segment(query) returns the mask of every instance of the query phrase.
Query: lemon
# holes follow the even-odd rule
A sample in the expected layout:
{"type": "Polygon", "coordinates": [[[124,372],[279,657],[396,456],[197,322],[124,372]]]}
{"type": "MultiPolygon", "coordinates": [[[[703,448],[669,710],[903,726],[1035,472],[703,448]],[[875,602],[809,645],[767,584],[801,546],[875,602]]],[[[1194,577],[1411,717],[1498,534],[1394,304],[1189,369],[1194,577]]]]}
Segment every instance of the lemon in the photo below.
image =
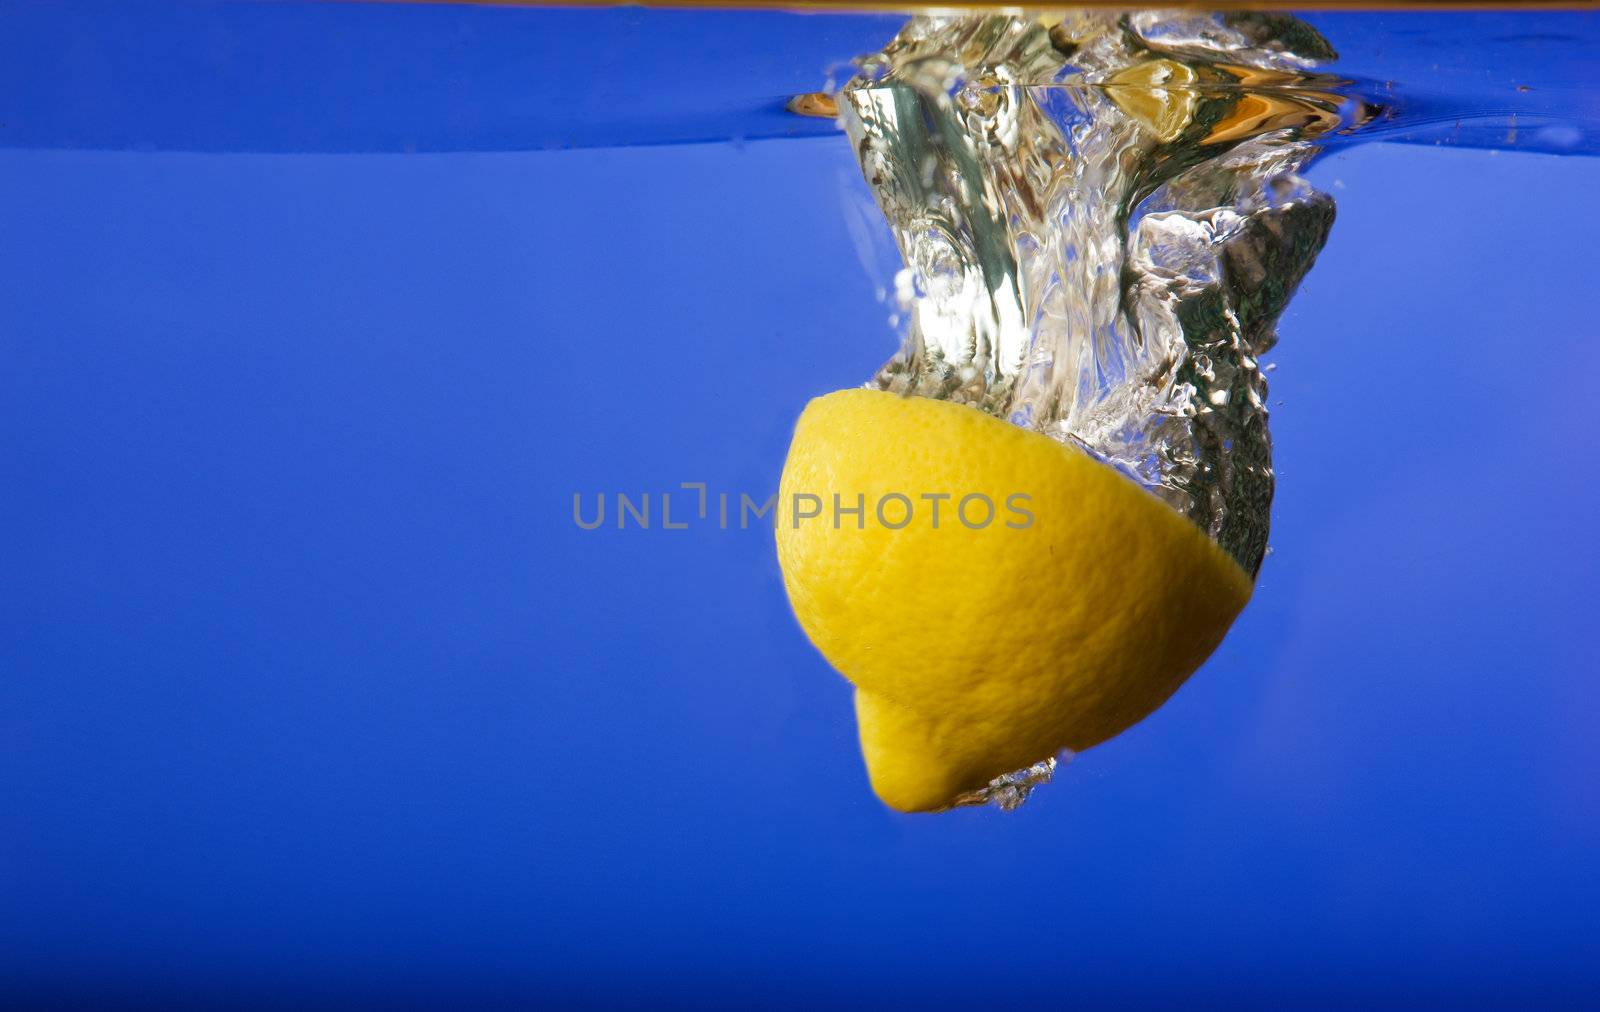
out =
{"type": "Polygon", "coordinates": [[[1075,449],[963,405],[858,388],[812,400],[799,419],[782,477],[776,515],[777,550],[788,595],[799,623],[823,656],[854,685],[862,750],[874,791],[888,806],[901,811],[939,810],[992,779],[1070,748],[1078,752],[1117,735],[1159,707],[1215,648],[1251,594],[1252,581],[1240,567],[1186,518],[1114,470],[1075,449]]]}

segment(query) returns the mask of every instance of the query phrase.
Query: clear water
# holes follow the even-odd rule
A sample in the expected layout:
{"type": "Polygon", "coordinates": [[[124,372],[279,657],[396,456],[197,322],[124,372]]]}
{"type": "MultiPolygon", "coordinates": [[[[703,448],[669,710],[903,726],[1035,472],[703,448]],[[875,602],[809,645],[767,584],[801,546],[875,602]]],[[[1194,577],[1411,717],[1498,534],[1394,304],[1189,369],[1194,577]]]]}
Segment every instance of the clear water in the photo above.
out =
{"type": "Polygon", "coordinates": [[[1460,96],[1448,127],[1440,115],[1450,104],[1417,100],[1393,82],[1343,75],[1337,42],[1294,15],[1190,10],[915,17],[881,51],[861,58],[843,87],[792,102],[795,112],[836,117],[852,143],[904,267],[882,283],[905,339],[872,382],[881,389],[966,403],[1077,446],[1120,469],[1197,523],[1253,576],[1267,551],[1273,483],[1265,354],[1275,343],[1277,319],[1328,237],[1336,214],[1333,197],[1308,185],[1302,171],[1328,149],[1378,138],[1585,151],[1595,102],[1569,80],[1495,84],[1493,69],[1460,96]],[[1546,91],[1537,113],[1506,111],[1535,90],[1546,91]]]}
{"type": "Polygon", "coordinates": [[[1266,386],[1261,357],[1276,341],[1275,322],[1324,243],[1334,220],[1333,202],[1298,175],[1324,133],[1353,130],[1382,111],[1339,91],[1346,82],[1311,69],[1336,57],[1331,45],[1306,22],[1287,16],[1090,13],[1045,17],[977,16],[914,19],[840,91],[841,117],[907,267],[897,276],[897,298],[908,321],[905,345],[874,380],[884,390],[963,402],[1083,448],[1122,470],[1197,523],[1253,576],[1265,553],[1273,491],[1266,386]]]}
{"type": "MultiPolygon", "coordinates": [[[[904,25],[904,16],[698,11],[691,16],[639,9],[484,11],[444,4],[421,5],[404,14],[337,3],[302,3],[277,11],[269,4],[225,2],[124,4],[108,0],[61,0],[48,4],[7,4],[0,12],[9,57],[0,68],[0,147],[27,149],[320,153],[506,152],[824,137],[838,132],[831,119],[789,113],[791,99],[851,77],[855,58],[880,50],[904,25]],[[681,53],[715,51],[717,60],[684,60],[681,53]],[[352,38],[361,41],[361,59],[349,58],[352,38]],[[589,89],[570,86],[579,77],[598,83],[589,89]]],[[[1592,86],[1592,54],[1600,49],[1600,18],[1585,11],[1507,11],[1308,12],[1301,15],[1339,54],[1327,70],[1348,83],[1347,92],[1383,106],[1384,115],[1350,139],[1580,155],[1600,152],[1600,101],[1592,86]]]]}
{"type": "Polygon", "coordinates": [[[792,624],[765,530],[581,531],[569,518],[572,492],[771,491],[795,416],[811,395],[866,381],[900,346],[873,289],[901,266],[894,245],[863,271],[852,221],[883,228],[851,147],[830,119],[785,113],[784,104],[895,37],[901,19],[420,5],[65,1],[0,6],[0,849],[0,1004],[18,1007],[631,1007],[1107,1005],[1585,1007],[1599,988],[1600,662],[1591,636],[1600,468],[1590,437],[1600,332],[1593,318],[1595,18],[1585,13],[1302,14],[1341,54],[1329,72],[1394,114],[1321,138],[1302,178],[1339,201],[1337,224],[1281,319],[1272,375],[1273,542],[1252,603],[1214,659],[1148,722],[1082,756],[1014,815],[978,807],[924,820],[897,818],[872,801],[855,747],[847,691],[792,624]]]}

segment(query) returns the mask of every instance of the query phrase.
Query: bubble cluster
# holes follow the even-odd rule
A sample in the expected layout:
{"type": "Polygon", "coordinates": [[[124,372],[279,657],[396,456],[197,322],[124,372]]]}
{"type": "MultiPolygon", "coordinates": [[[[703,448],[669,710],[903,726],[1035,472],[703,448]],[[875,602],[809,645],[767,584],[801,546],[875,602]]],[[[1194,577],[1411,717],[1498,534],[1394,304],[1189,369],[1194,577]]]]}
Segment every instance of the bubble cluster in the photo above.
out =
{"type": "Polygon", "coordinates": [[[902,349],[873,379],[880,389],[965,403],[1080,447],[1119,469],[1189,517],[1253,575],[1265,552],[1273,483],[1264,373],[1257,360],[1274,343],[1276,320],[1325,241],[1334,217],[1333,202],[1297,175],[1317,150],[1314,139],[1362,111],[1333,78],[1310,69],[1336,55],[1305,23],[1286,16],[1080,12],[1042,17],[973,14],[914,18],[882,52],[866,58],[838,96],[839,112],[906,265],[894,286],[906,332],[902,349]]]}

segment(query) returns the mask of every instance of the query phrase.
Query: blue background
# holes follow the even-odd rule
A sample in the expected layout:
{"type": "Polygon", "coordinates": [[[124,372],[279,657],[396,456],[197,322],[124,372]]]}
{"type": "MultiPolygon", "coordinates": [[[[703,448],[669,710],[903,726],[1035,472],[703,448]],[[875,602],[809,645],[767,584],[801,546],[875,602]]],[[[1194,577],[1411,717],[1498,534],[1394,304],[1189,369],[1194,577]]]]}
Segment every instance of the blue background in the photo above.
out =
{"type": "Polygon", "coordinates": [[[835,138],[724,145],[486,154],[238,154],[0,150],[0,995],[21,1003],[283,1002],[661,1004],[1161,1001],[1577,1001],[1600,986],[1600,686],[1596,686],[1593,389],[1600,356],[1591,297],[1597,162],[1576,158],[1372,144],[1329,156],[1311,175],[1341,203],[1333,238],[1284,320],[1272,392],[1279,478],[1273,545],[1252,604],[1215,658],[1156,716],[1074,762],[1021,811],[899,817],[873,800],[857,755],[848,693],[789,617],[767,531],[579,531],[571,494],[661,492],[688,480],[761,495],[774,488],[792,420],[809,396],[863,381],[895,345],[848,228],[861,186],[847,145],[835,138]]]}

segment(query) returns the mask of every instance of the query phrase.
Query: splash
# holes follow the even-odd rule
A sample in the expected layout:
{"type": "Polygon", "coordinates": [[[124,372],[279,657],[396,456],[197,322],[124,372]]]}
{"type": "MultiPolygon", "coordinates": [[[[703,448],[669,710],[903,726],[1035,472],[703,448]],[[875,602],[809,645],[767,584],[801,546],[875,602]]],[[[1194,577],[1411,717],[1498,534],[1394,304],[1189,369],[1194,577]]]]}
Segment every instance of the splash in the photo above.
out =
{"type": "MultiPolygon", "coordinates": [[[[1344,94],[1347,82],[1312,69],[1337,57],[1327,41],[1303,21],[1283,15],[1081,12],[1038,17],[983,15],[914,17],[883,51],[860,61],[857,75],[832,99],[906,265],[896,277],[897,298],[909,324],[902,347],[871,384],[898,393],[965,403],[1084,450],[1117,468],[1197,524],[1253,577],[1266,552],[1274,482],[1262,355],[1275,343],[1277,319],[1329,236],[1335,205],[1298,175],[1319,150],[1316,137],[1356,129],[1375,109],[1344,94]]],[[[956,805],[994,804],[1011,811],[1054,775],[1056,760],[1046,759],[954,800],[956,805]]]]}
{"type": "Polygon", "coordinates": [[[1328,237],[1335,205],[1297,175],[1316,152],[1315,136],[1353,128],[1369,108],[1339,91],[1344,82],[1310,68],[1337,55],[1315,29],[1283,15],[1081,12],[1043,17],[973,15],[913,18],[883,51],[867,58],[837,96],[839,114],[905,262],[895,287],[909,325],[902,348],[872,381],[883,390],[966,403],[1085,450],[1121,470],[1195,522],[1253,576],[1266,550],[1273,479],[1262,356],[1274,343],[1277,317],[1328,237]]]}
{"type": "Polygon", "coordinates": [[[1059,766],[1072,758],[1071,750],[1065,750],[1057,757],[1048,758],[1023,769],[994,778],[984,788],[958,795],[949,807],[965,807],[992,804],[1002,811],[1010,812],[1020,808],[1027,800],[1035,788],[1051,782],[1059,766]]]}

